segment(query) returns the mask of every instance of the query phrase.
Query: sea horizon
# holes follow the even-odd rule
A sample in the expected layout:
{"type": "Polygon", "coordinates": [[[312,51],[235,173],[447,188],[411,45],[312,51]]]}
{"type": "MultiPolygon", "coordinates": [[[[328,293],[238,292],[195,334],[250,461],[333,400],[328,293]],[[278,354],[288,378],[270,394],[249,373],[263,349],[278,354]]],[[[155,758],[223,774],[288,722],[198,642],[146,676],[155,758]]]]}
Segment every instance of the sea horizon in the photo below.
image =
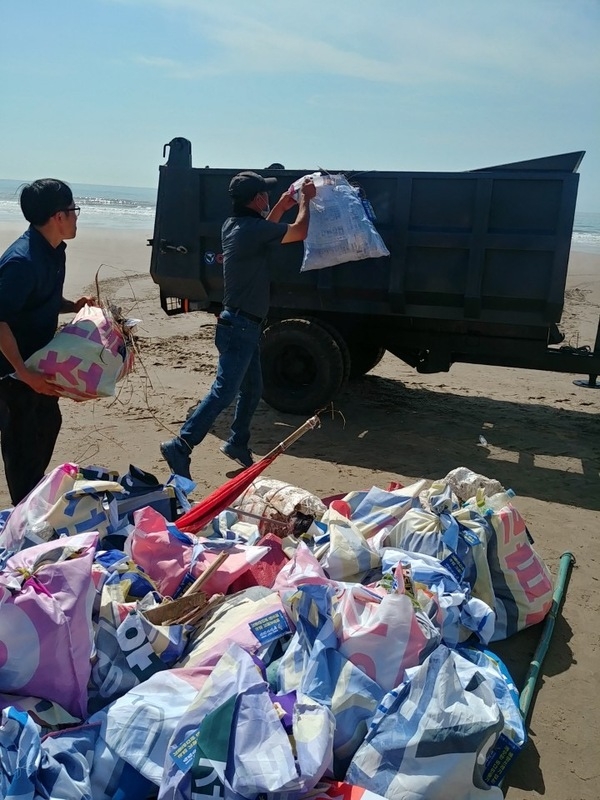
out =
{"type": "MultiPolygon", "coordinates": [[[[157,192],[157,187],[142,187],[120,186],[108,184],[91,184],[70,182],[76,203],[81,206],[81,224],[95,228],[109,228],[125,230],[153,230],[157,192]]],[[[600,253],[600,211],[582,211],[576,210],[571,244],[573,249],[585,252],[600,253]]],[[[0,223],[24,223],[18,200],[20,187],[29,181],[11,179],[0,179],[0,223]]]]}

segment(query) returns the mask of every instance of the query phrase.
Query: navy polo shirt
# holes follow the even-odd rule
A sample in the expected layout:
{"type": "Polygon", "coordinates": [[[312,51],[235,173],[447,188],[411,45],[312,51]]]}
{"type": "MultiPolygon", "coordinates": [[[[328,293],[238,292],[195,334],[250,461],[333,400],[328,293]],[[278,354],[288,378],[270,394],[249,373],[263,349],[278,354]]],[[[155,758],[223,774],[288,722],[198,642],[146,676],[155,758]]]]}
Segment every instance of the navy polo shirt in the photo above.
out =
{"type": "Polygon", "coordinates": [[[241,310],[264,319],[268,314],[270,295],[270,279],[267,263],[268,246],[272,243],[281,242],[288,229],[288,224],[267,221],[259,214],[251,210],[245,210],[238,215],[230,217],[224,223],[222,229],[222,241],[224,284],[224,294],[223,305],[241,310]]]}
{"type": "MultiPolygon", "coordinates": [[[[28,230],[8,248],[0,258],[0,321],[8,324],[15,338],[23,361],[49,342],[55,334],[62,302],[65,273],[65,255],[66,245],[63,241],[54,249],[36,228],[30,226],[28,230]]],[[[0,377],[12,373],[15,369],[0,352],[0,377]]]]}

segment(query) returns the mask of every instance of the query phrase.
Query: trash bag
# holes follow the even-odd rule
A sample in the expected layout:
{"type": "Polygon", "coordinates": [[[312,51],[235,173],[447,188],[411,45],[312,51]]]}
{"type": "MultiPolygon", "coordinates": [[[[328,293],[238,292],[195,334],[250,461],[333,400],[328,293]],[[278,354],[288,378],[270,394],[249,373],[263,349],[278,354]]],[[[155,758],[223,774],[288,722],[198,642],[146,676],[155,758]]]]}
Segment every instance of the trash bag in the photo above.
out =
{"type": "Polygon", "coordinates": [[[255,563],[268,553],[269,548],[265,546],[246,546],[230,540],[213,540],[181,532],[175,525],[166,521],[160,514],[150,507],[134,512],[134,525],[126,546],[136,564],[141,567],[156,584],[160,594],[176,599],[197,578],[213,564],[222,552],[229,555],[207,580],[201,589],[208,595],[227,592],[231,584],[245,572],[251,564],[255,563]]]}
{"type": "Polygon", "coordinates": [[[485,520],[476,509],[469,507],[460,507],[449,486],[442,481],[433,483],[429,489],[420,497],[427,507],[410,509],[390,531],[382,543],[408,551],[432,556],[440,560],[443,566],[450,570],[459,582],[465,582],[471,587],[473,595],[492,607],[495,603],[487,551],[488,532],[485,520]]]}
{"type": "Polygon", "coordinates": [[[308,234],[304,242],[304,257],[300,271],[313,270],[353,261],[389,256],[389,252],[372,221],[370,208],[363,202],[359,188],[352,186],[342,174],[328,175],[315,174],[304,177],[292,185],[292,190],[297,193],[305,177],[313,178],[317,191],[315,198],[310,201],[310,217],[308,234]]]}
{"type": "Polygon", "coordinates": [[[95,656],[92,667],[89,690],[89,709],[91,713],[105,706],[157,672],[169,668],[180,658],[187,643],[188,632],[184,625],[155,625],[146,617],[140,604],[135,602],[125,602],[120,582],[107,582],[103,585],[99,614],[95,622],[95,656]]]}
{"type": "Polygon", "coordinates": [[[440,634],[427,617],[406,595],[380,593],[357,584],[319,585],[302,585],[297,593],[285,596],[284,601],[289,615],[298,628],[279,665],[278,678],[283,689],[289,691],[300,686],[303,673],[310,661],[313,648],[317,641],[337,650],[386,691],[401,683],[406,668],[420,664],[440,642],[440,634]]]}
{"type": "Polygon", "coordinates": [[[124,492],[123,487],[114,481],[94,480],[82,480],[77,464],[65,463],[48,473],[28,495],[14,508],[0,534],[0,546],[12,552],[49,541],[60,535],[68,536],[87,531],[97,531],[101,537],[111,532],[118,527],[118,510],[115,498],[124,492]]]}
{"type": "Polygon", "coordinates": [[[164,800],[193,796],[195,788],[203,787],[203,793],[214,796],[250,797],[279,795],[289,798],[299,798],[317,785],[331,762],[334,731],[334,719],[329,709],[301,694],[282,697],[272,693],[255,660],[239,646],[232,644],[214,668],[192,705],[184,715],[171,740],[165,766],[165,776],[159,797],[164,800]]]}
{"type": "Polygon", "coordinates": [[[98,540],[97,533],[84,533],[33,547],[13,556],[0,576],[0,650],[5,654],[0,670],[0,692],[39,697],[59,704],[68,712],[79,719],[86,718],[88,700],[87,687],[90,676],[93,645],[91,615],[95,591],[91,576],[93,559],[98,540]]]}
{"type": "Polygon", "coordinates": [[[106,311],[100,307],[86,305],[77,313],[72,322],[64,326],[46,346],[37,351],[25,361],[27,367],[43,374],[55,385],[60,396],[80,400],[101,398],[115,395],[116,384],[133,369],[134,352],[130,338],[122,324],[118,323],[110,311],[106,311]]]}
{"type": "Polygon", "coordinates": [[[542,621],[552,605],[553,583],[549,570],[532,545],[532,540],[523,517],[515,506],[511,503],[509,494],[504,491],[486,498],[480,489],[478,494],[465,506],[465,510],[481,512],[488,527],[487,555],[495,600],[496,626],[492,641],[504,639],[521,630],[542,621]]]}
{"type": "Polygon", "coordinates": [[[504,727],[504,719],[494,695],[493,687],[479,668],[455,652],[441,644],[422,665],[407,671],[407,680],[383,699],[371,722],[368,734],[352,760],[345,779],[384,796],[390,800],[447,800],[454,797],[463,800],[502,800],[502,790],[487,784],[483,777],[486,756],[496,742],[504,727]]]}

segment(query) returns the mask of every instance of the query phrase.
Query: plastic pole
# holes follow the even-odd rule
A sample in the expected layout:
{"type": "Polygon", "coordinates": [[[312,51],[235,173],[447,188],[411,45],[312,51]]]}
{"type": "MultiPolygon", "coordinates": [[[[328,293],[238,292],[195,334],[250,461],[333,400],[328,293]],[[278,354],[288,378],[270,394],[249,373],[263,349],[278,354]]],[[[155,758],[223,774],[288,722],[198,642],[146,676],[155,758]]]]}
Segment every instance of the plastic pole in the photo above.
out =
{"type": "Polygon", "coordinates": [[[559,569],[554,589],[551,607],[546,617],[540,640],[532,658],[520,698],[519,704],[521,713],[526,723],[527,723],[532,706],[535,690],[544,660],[550,645],[557,617],[560,612],[566,593],[573,565],[575,564],[575,559],[572,553],[567,551],[560,556],[559,569]]]}

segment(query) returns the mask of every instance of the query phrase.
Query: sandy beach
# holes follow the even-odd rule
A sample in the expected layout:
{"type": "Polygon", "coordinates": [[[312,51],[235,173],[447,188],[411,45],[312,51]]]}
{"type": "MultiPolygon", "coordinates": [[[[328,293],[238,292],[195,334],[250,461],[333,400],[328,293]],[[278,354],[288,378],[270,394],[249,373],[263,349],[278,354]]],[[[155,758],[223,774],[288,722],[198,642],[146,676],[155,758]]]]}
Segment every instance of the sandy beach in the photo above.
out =
{"type": "MultiPolygon", "coordinates": [[[[555,575],[561,553],[570,550],[577,559],[564,607],[542,673],[530,727],[531,740],[508,775],[507,799],[518,800],[542,797],[546,800],[595,800],[598,796],[598,738],[600,707],[597,696],[599,674],[600,438],[599,431],[600,391],[574,386],[575,375],[456,364],[448,374],[422,375],[388,354],[371,374],[349,384],[335,403],[336,414],[323,415],[321,428],[307,434],[273,464],[266,474],[305,488],[320,496],[400,482],[443,477],[450,469],[463,465],[497,480],[516,491],[515,503],[527,521],[538,551],[555,575]]],[[[85,230],[83,224],[77,239],[68,244],[66,296],[73,298],[92,288],[97,268],[102,300],[116,302],[127,315],[142,320],[138,328],[140,355],[135,372],[121,384],[117,398],[83,403],[61,401],[64,422],[51,466],[68,461],[101,465],[124,472],[132,463],[166,480],[168,471],[158,451],[159,442],[176,433],[190,406],[203,396],[212,379],[217,356],[213,345],[214,317],[203,313],[167,317],[160,308],[157,288],[148,274],[150,255],[146,242],[152,231],[85,230]]],[[[593,345],[600,308],[600,255],[575,252],[571,257],[566,303],[561,325],[569,345],[593,345]]],[[[226,438],[231,416],[225,413],[209,436],[192,454],[192,474],[198,485],[191,499],[198,500],[233,474],[231,462],[218,452],[219,443],[226,438]]],[[[261,403],[254,422],[253,450],[262,456],[305,420],[277,412],[261,403]]],[[[522,633],[506,650],[506,661],[519,682],[539,638],[539,628],[522,633]]],[[[7,224],[0,226],[0,252],[22,231],[7,224]]],[[[0,509],[10,505],[3,476],[0,472],[0,509]]]]}

